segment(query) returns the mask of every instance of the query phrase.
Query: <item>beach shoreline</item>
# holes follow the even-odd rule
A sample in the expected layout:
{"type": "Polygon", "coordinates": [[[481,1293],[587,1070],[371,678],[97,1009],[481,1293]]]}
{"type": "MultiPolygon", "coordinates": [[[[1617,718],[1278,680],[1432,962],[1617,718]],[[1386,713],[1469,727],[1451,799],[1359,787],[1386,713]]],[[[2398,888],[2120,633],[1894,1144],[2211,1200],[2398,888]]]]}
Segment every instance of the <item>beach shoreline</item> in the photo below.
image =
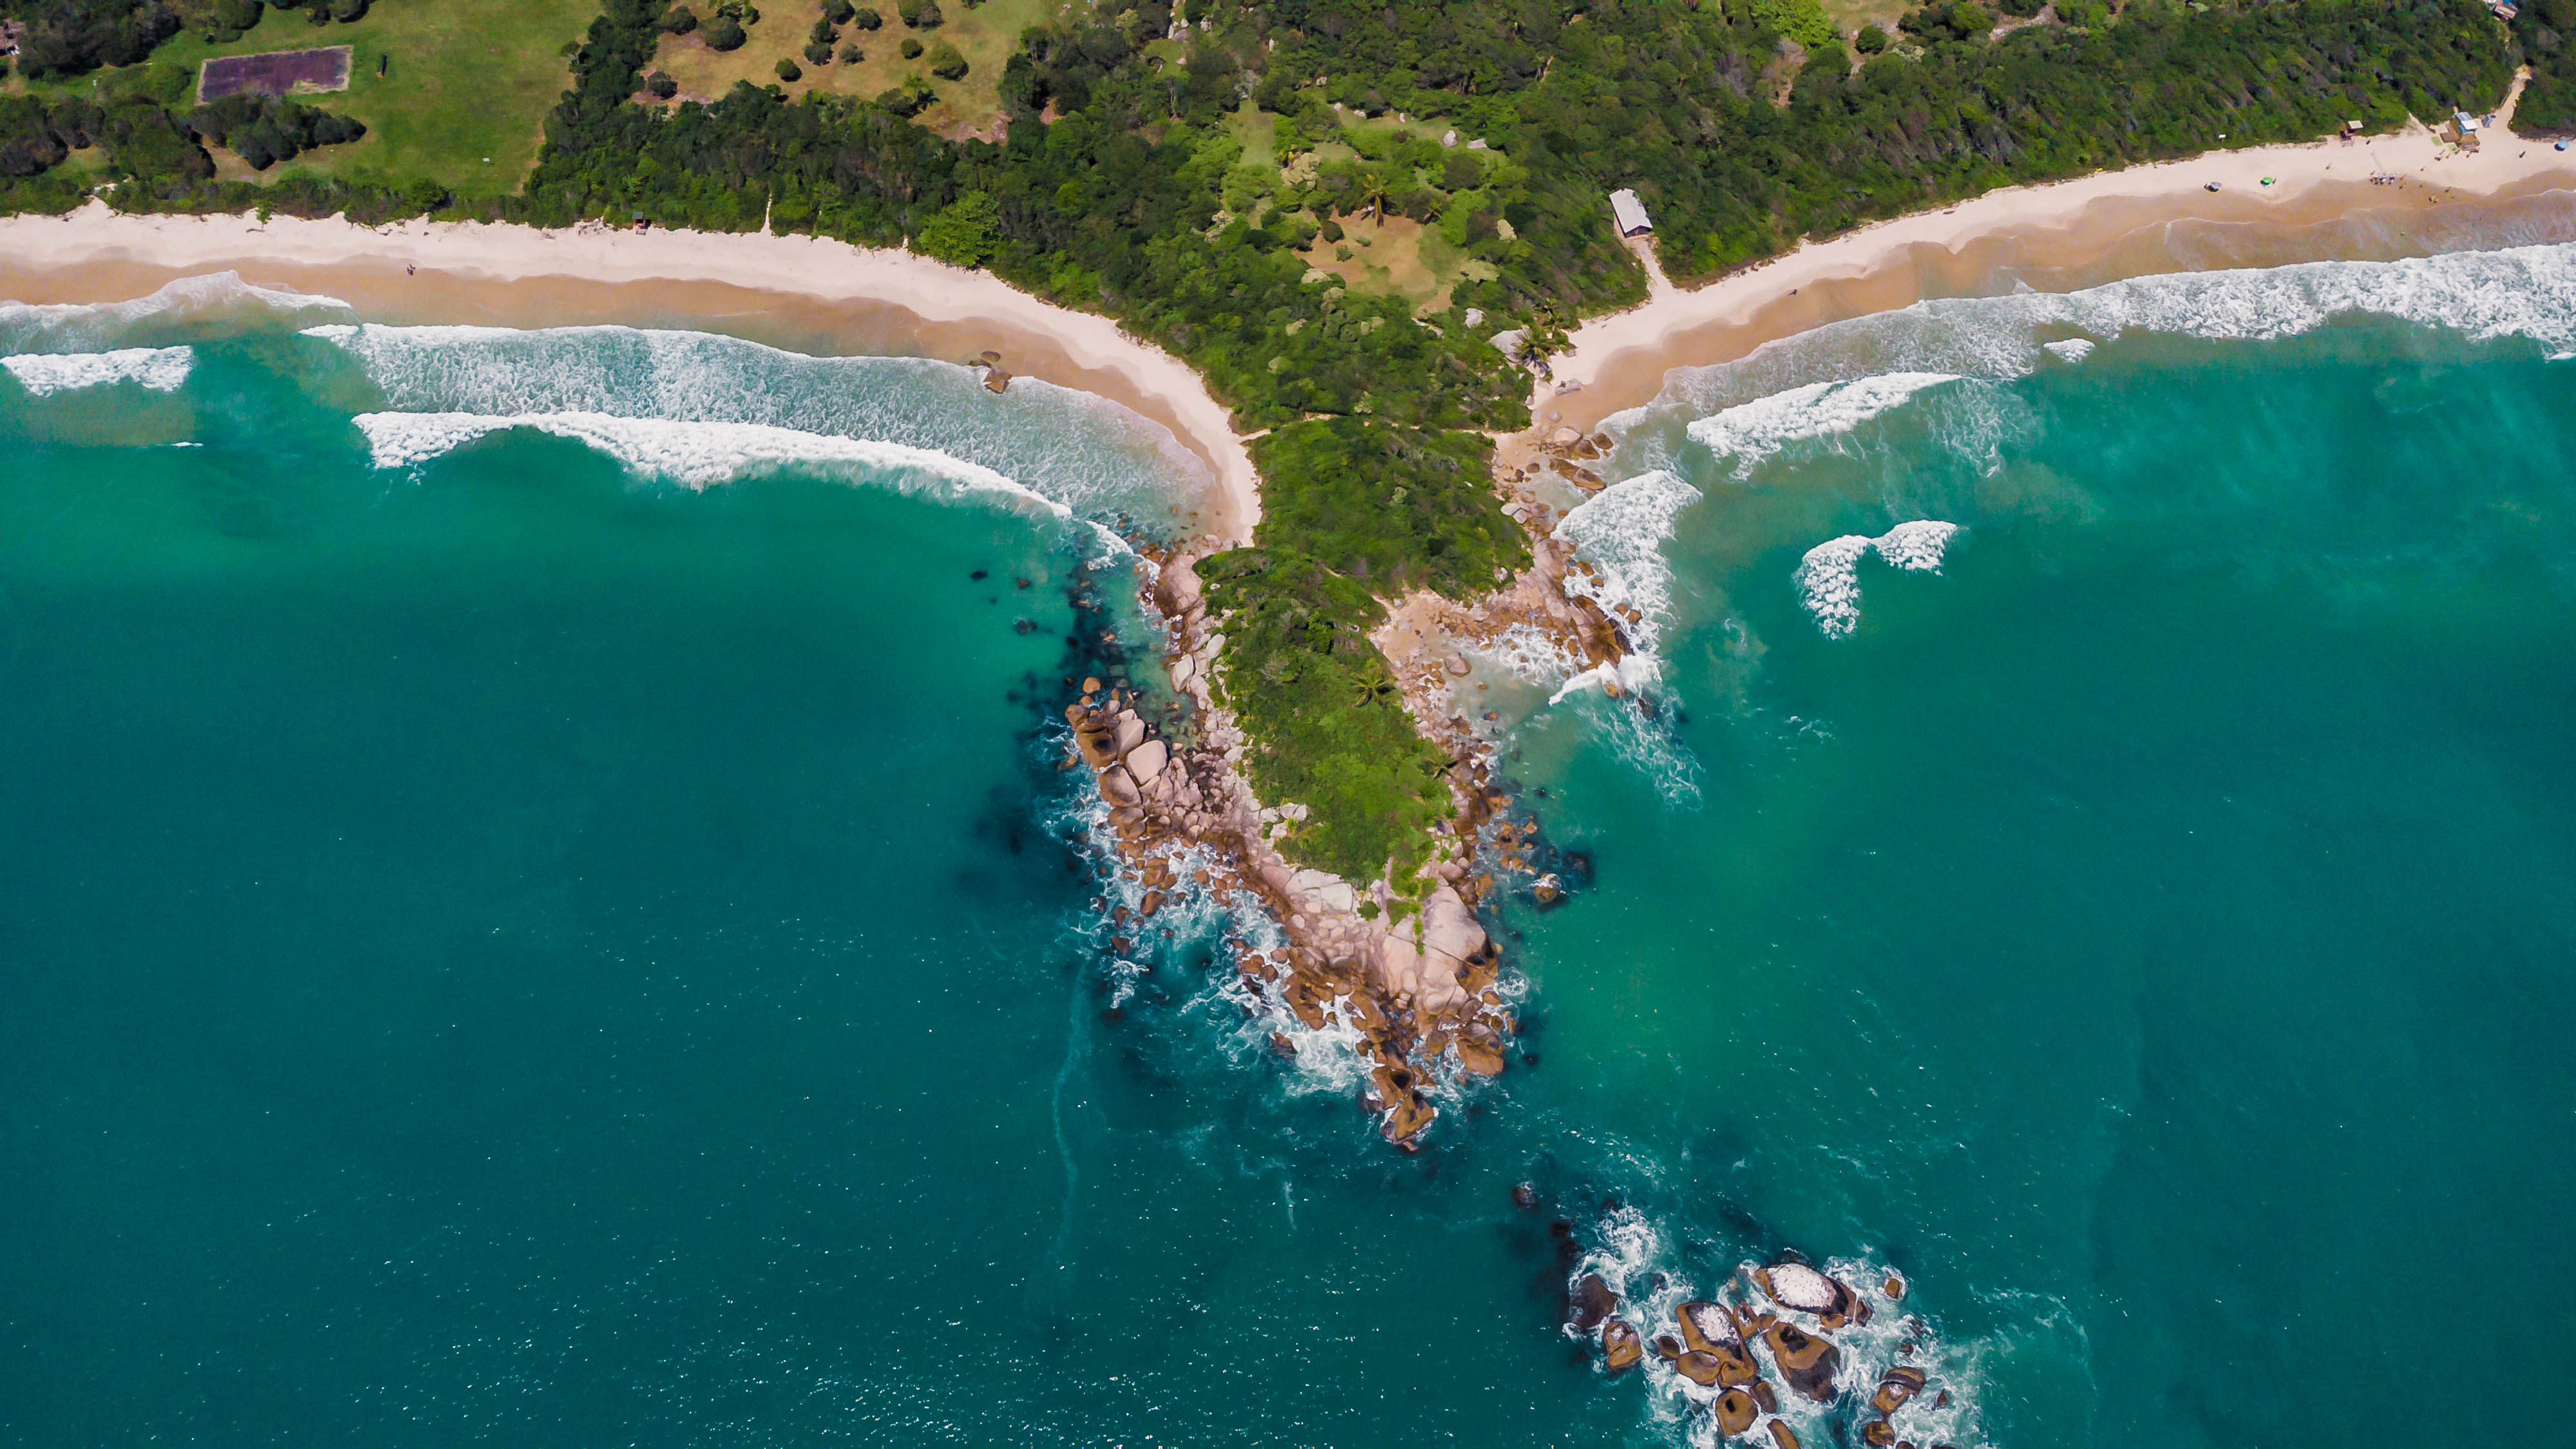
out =
{"type": "MultiPolygon", "coordinates": [[[[230,269],[251,282],[342,299],[371,321],[537,327],[613,323],[715,330],[806,353],[922,356],[962,362],[996,351],[1009,372],[1093,393],[1162,425],[1212,469],[1216,491],[1196,504],[1190,532],[1211,546],[1247,545],[1261,514],[1258,476],[1229,412],[1187,363],[1101,315],[1061,308],[981,272],[907,252],[802,236],[414,221],[369,228],[338,218],[123,215],[95,201],[67,215],[0,217],[0,297],[31,303],[93,303],[140,297],[183,277],[230,269]]],[[[1498,438],[1498,474],[1533,460],[1539,439],[1563,426],[1587,433],[1609,416],[1652,400],[1673,368],[1718,364],[1831,322],[2012,284],[2057,292],[2148,274],[2456,249],[2449,242],[2576,235],[2576,212],[2502,224],[2514,205],[2576,193],[2576,153],[2510,134],[2518,78],[2479,152],[2465,152],[2418,124],[2394,135],[2251,147],[2006,189],[1818,240],[1689,290],[1658,288],[1646,303],[1584,322],[1534,385],[1530,432],[1498,438]]]]}
{"type": "Polygon", "coordinates": [[[337,218],[123,215],[95,201],[67,215],[0,217],[0,297],[27,303],[103,303],[141,297],[184,277],[231,270],[253,284],[340,299],[372,322],[399,324],[473,323],[523,328],[613,323],[710,329],[805,352],[934,357],[960,363],[996,351],[1008,372],[1096,394],[1162,425],[1212,470],[1216,493],[1195,501],[1197,535],[1228,544],[1248,543],[1260,511],[1256,472],[1226,409],[1187,363],[1102,316],[1055,306],[992,275],[915,254],[802,236],[615,230],[596,225],[558,231],[510,224],[411,222],[369,228],[337,218]]]}
{"type": "Polygon", "coordinates": [[[1816,241],[1690,289],[1661,292],[1635,307],[1584,322],[1535,385],[1530,408],[1540,432],[1566,425],[1587,433],[1604,418],[1653,399],[1670,370],[1737,360],[1763,345],[1850,317],[1895,310],[1929,298],[1991,292],[2003,276],[2042,291],[2072,290],[2140,275],[2211,269],[2166,243],[2178,228],[2234,229],[2239,253],[2219,265],[2272,266],[2317,260],[2384,259],[2452,248],[2424,245],[2430,232],[2479,229],[2460,215],[2498,210],[2576,187],[2576,150],[2514,136],[2508,127],[2523,81],[2518,77],[2477,152],[2464,151],[2416,122],[2397,134],[2249,147],[1998,190],[1939,209],[1915,212],[1816,241]]]}

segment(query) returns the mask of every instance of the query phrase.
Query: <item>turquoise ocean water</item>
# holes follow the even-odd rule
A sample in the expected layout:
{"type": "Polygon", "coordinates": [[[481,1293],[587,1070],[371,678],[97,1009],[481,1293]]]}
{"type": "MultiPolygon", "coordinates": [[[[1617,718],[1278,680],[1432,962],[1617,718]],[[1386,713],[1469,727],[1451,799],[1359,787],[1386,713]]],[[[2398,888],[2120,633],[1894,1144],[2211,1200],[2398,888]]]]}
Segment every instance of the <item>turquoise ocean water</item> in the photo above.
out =
{"type": "MultiPolygon", "coordinates": [[[[1204,476],[1158,429],[1074,394],[1022,383],[998,400],[943,363],[803,358],[696,333],[401,329],[215,282],[126,308],[1,310],[0,733],[0,1439],[26,1444],[1677,1444],[1710,1431],[1663,1371],[1606,1382],[1559,1326],[1568,1273],[1590,1268],[1664,1307],[1784,1248],[1913,1286],[1869,1332],[1908,1339],[1953,1401],[1899,1422],[1924,1445],[2527,1442],[2576,1348],[2549,1291],[2575,1274],[2576,1068],[2561,1043],[2576,955],[2576,361],[2576,251],[2545,248],[1928,304],[1688,374],[1615,424],[1614,487],[1567,519],[1604,591],[1640,609],[1651,720],[1512,650],[1481,667],[1524,807],[1593,870],[1564,907],[1505,906],[1535,1063],[1457,1098],[1418,1157],[1388,1152],[1325,1050],[1283,1065],[1221,987],[1212,914],[1135,962],[1111,953],[1057,731],[1063,679],[1151,649],[1121,602],[1139,565],[1093,522],[1152,529],[1204,476]]],[[[1858,1443],[1857,1419],[1800,1412],[1808,1445],[1858,1443]]]]}

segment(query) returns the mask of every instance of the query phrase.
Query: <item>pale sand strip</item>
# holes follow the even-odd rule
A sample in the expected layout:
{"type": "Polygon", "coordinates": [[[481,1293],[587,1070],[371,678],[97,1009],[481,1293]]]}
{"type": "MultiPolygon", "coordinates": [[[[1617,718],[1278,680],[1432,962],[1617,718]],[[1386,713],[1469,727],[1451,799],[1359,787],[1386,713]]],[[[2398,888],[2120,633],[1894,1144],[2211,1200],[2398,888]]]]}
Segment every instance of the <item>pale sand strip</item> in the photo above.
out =
{"type": "MultiPolygon", "coordinates": [[[[1202,517],[1214,536],[1246,543],[1260,514],[1256,472],[1226,410],[1188,365],[1106,317],[1064,309],[1017,290],[996,277],[902,251],[867,249],[813,237],[590,228],[560,231],[497,224],[412,222],[373,229],[335,219],[120,215],[97,201],[65,217],[0,218],[0,262],[11,277],[123,262],[182,273],[234,268],[255,282],[281,270],[372,277],[380,294],[388,277],[409,282],[415,265],[435,284],[440,277],[513,283],[556,280],[594,284],[705,284],[833,301],[889,304],[947,335],[982,322],[1070,361],[1074,377],[1054,378],[1142,407],[1209,462],[1224,495],[1219,517],[1202,517]]],[[[1005,353],[1006,366],[1027,371],[1017,353],[1005,353]]]]}
{"type": "MultiPolygon", "coordinates": [[[[1257,473],[1226,411],[1186,363],[1102,317],[1047,304],[993,277],[912,254],[797,236],[416,222],[371,229],[337,219],[123,216],[96,202],[66,217],[0,217],[0,293],[35,300],[111,301],[181,274],[229,268],[346,298],[374,318],[485,321],[524,326],[608,320],[711,321],[745,332],[871,335],[893,353],[1002,345],[1012,371],[1098,392],[1163,423],[1212,466],[1221,495],[1200,519],[1213,542],[1247,543],[1260,514],[1257,473]]],[[[2496,128],[2478,153],[2460,153],[2419,125],[2393,136],[2252,148],[2009,189],[1815,242],[1691,292],[1656,286],[1648,303],[1583,325],[1532,400],[1536,417],[1581,426],[1652,397],[1671,367],[1720,361],[1837,317],[1910,305],[1941,278],[1969,276],[2003,243],[2063,261],[2101,258],[2140,232],[2177,221],[2309,224],[2348,214],[2513,198],[2576,185],[2576,154],[2496,128]]],[[[1504,447],[1507,466],[1528,444],[1513,438],[1504,447]]],[[[2509,124],[2518,78],[2499,115],[2509,124]]]]}
{"type": "Polygon", "coordinates": [[[2576,185],[2576,147],[2560,152],[2547,140],[2517,138],[2507,129],[2523,83],[2519,76],[2478,152],[2464,154],[2418,123],[2395,135],[2249,148],[1994,191],[1939,211],[1912,214],[1818,241],[1691,291],[1659,290],[1642,305],[1588,322],[1570,335],[1570,348],[1551,360],[1553,383],[1541,382],[1531,404],[1542,423],[1553,413],[1580,427],[1653,396],[1670,367],[1728,360],[1767,340],[1854,313],[1901,308],[1925,295],[1919,277],[1978,244],[2009,238],[2048,242],[2059,256],[2099,255],[2142,228],[2179,221],[2314,223],[2362,209],[2421,208],[2439,203],[2493,201],[2576,185]],[[1820,284],[1843,284],[1830,311],[1778,305],[1792,294],[1820,284]],[[2395,185],[2372,184],[2380,174],[2400,177],[2395,185]]]}

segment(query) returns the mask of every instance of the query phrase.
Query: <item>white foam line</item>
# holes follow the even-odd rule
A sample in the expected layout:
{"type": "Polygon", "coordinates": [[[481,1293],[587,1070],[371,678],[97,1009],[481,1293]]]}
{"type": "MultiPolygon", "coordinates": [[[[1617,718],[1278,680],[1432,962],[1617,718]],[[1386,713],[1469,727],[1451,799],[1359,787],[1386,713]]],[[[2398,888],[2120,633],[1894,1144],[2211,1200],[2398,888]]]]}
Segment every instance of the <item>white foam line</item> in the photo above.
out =
{"type": "Polygon", "coordinates": [[[1856,570],[1862,558],[1874,548],[1889,565],[1907,571],[1939,571],[1948,546],[1959,530],[1958,525],[1935,520],[1919,520],[1900,524],[1876,538],[1856,534],[1837,537],[1808,550],[1792,577],[1800,588],[1802,604],[1828,638],[1848,637],[1858,625],[1860,594],[1856,570]]]}
{"type": "Polygon", "coordinates": [[[1568,512],[1552,535],[1574,546],[1574,557],[1595,567],[1595,575],[1569,571],[1563,587],[1570,596],[1587,597],[1619,619],[1633,654],[1653,655],[1670,608],[1671,567],[1662,552],[1680,514],[1704,495],[1668,471],[1655,470],[1615,483],[1568,512]],[[1618,611],[1633,607],[1640,617],[1632,622],[1618,611]]]}
{"type": "Polygon", "coordinates": [[[77,353],[24,354],[0,358],[0,368],[5,368],[30,395],[43,398],[57,392],[131,381],[154,391],[171,392],[183,385],[193,368],[193,350],[185,346],[77,353]]]}
{"type": "Polygon", "coordinates": [[[1059,519],[1071,519],[1071,509],[988,468],[930,450],[900,444],[801,432],[763,424],[664,420],[579,412],[514,415],[379,412],[359,415],[352,420],[366,435],[378,468],[414,467],[492,432],[527,428],[578,441],[616,459],[633,471],[701,488],[751,474],[801,465],[842,463],[880,471],[906,471],[938,477],[963,491],[999,495],[1059,519]]]}
{"type": "Polygon", "coordinates": [[[1960,380],[1957,374],[1926,372],[1896,372],[1843,381],[1816,383],[1779,392],[1689,423],[1687,435],[1721,457],[1734,457],[1737,477],[1747,476],[1755,465],[1793,440],[1851,432],[1863,422],[1899,407],[1927,388],[1960,380]]]}

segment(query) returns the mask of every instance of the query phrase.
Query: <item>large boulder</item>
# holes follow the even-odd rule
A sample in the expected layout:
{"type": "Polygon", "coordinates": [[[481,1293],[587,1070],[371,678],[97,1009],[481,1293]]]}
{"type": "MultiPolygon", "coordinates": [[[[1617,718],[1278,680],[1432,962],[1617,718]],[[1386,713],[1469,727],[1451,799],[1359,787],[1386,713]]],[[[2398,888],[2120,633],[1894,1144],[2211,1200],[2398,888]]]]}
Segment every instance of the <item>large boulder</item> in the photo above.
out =
{"type": "Polygon", "coordinates": [[[1571,1324],[1579,1332],[1589,1333],[1618,1308],[1619,1297],[1597,1273],[1586,1273],[1575,1284],[1571,1294],[1571,1324]]]}
{"type": "Polygon", "coordinates": [[[1125,761],[1127,770],[1139,782],[1150,783],[1162,774],[1168,759],[1168,748],[1162,740],[1147,740],[1128,752],[1125,761]]]}
{"type": "Polygon", "coordinates": [[[1891,1414],[1921,1391],[1927,1382],[1927,1376],[1922,1370],[1909,1366],[1897,1366],[1886,1372],[1870,1400],[1871,1408],[1882,1415],[1891,1414]]]}
{"type": "Polygon", "coordinates": [[[1113,738],[1115,751],[1123,756],[1137,748],[1145,739],[1145,726],[1142,720],[1132,710],[1120,712],[1113,725],[1113,738]]]}
{"type": "Polygon", "coordinates": [[[1732,1347],[1738,1342],[1734,1327],[1719,1304],[1704,1300],[1696,1300],[1680,1304],[1675,1311],[1676,1322],[1688,1347],[1696,1351],[1711,1352],[1721,1347],[1732,1347]]]}
{"type": "Polygon", "coordinates": [[[1156,600],[1168,617],[1178,618],[1202,601],[1202,586],[1194,567],[1195,560],[1186,554],[1174,556],[1163,565],[1155,587],[1156,600]]]}
{"type": "Polygon", "coordinates": [[[1718,1426],[1722,1435],[1732,1437],[1746,1433],[1752,1426],[1758,1414],[1758,1409],[1751,1396],[1741,1389],[1729,1389],[1719,1395],[1715,1407],[1718,1426]]]}
{"type": "Polygon", "coordinates": [[[1791,1390],[1814,1402],[1831,1404],[1835,1397],[1834,1382],[1840,1367],[1840,1354],[1831,1341],[1806,1333],[1791,1324],[1776,1324],[1762,1335],[1791,1390]]]}
{"type": "Polygon", "coordinates": [[[1128,807],[1137,805],[1141,798],[1134,781],[1123,768],[1113,767],[1102,773],[1098,782],[1099,794],[1113,806],[1128,807]]]}
{"type": "Polygon", "coordinates": [[[1624,1319],[1613,1317],[1603,1323],[1601,1332],[1607,1371],[1616,1374],[1635,1366],[1643,1358],[1638,1330],[1624,1319]]]}

